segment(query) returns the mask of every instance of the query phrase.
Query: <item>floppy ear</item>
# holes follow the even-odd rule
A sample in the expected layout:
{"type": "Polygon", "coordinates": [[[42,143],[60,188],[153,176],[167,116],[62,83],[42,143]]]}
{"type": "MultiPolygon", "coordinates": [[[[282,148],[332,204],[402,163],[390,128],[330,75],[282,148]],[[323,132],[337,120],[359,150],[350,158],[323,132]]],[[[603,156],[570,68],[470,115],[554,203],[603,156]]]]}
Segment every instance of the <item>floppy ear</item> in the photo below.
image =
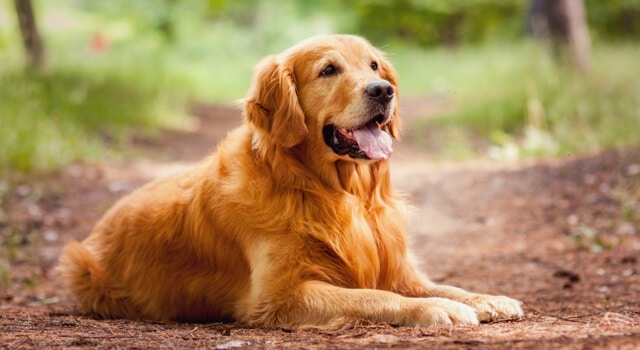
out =
{"type": "Polygon", "coordinates": [[[276,56],[268,56],[256,66],[253,80],[245,104],[245,111],[247,120],[256,126],[268,132],[274,143],[287,148],[300,144],[308,133],[304,115],[298,100],[294,76],[291,68],[282,64],[276,56]]]}
{"type": "Polygon", "coordinates": [[[395,70],[388,60],[383,56],[385,55],[380,51],[380,57],[382,57],[379,64],[380,77],[392,84],[394,88],[396,99],[394,109],[390,123],[388,125],[389,131],[392,137],[399,139],[401,135],[402,131],[402,126],[401,121],[399,115],[398,96],[399,98],[397,79],[397,74],[395,70]]]}

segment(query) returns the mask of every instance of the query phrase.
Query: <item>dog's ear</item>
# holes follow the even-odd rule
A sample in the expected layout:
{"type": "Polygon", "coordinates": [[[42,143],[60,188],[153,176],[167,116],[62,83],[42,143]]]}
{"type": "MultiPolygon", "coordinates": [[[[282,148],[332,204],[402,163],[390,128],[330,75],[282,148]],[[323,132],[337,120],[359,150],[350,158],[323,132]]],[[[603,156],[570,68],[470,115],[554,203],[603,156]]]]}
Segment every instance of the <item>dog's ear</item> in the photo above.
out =
{"type": "Polygon", "coordinates": [[[382,52],[380,52],[379,70],[381,78],[391,83],[394,88],[396,99],[394,108],[391,120],[388,126],[390,134],[396,139],[400,138],[402,131],[402,126],[399,114],[398,97],[399,97],[397,79],[397,74],[394,68],[386,58],[382,52]]]}
{"type": "Polygon", "coordinates": [[[294,74],[291,66],[281,63],[277,56],[268,56],[256,66],[252,84],[245,102],[245,111],[247,120],[270,134],[274,143],[284,147],[289,148],[301,143],[308,133],[304,115],[298,100],[294,74]]]}

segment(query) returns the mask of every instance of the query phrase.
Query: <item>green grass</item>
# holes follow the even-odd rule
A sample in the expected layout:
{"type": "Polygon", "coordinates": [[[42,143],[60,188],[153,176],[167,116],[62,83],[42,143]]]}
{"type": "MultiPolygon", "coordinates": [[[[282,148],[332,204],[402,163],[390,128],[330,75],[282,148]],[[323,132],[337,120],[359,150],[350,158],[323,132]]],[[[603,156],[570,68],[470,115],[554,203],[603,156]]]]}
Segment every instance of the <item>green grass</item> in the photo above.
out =
{"type": "Polygon", "coordinates": [[[634,68],[640,53],[640,47],[628,44],[608,45],[600,42],[594,45],[591,70],[585,76],[564,64],[557,63],[546,51],[533,43],[514,43],[507,45],[494,45],[427,52],[401,48],[391,56],[398,68],[402,87],[407,95],[440,94],[450,99],[455,110],[439,118],[421,121],[412,134],[412,143],[425,146],[429,141],[422,138],[430,128],[437,128],[443,132],[439,140],[448,144],[440,147],[448,154],[453,153],[469,156],[482,155],[487,149],[470,149],[479,142],[469,142],[467,138],[480,138],[493,145],[488,151],[490,155],[499,158],[546,156],[594,151],[611,148],[640,145],[640,71],[634,68]],[[448,148],[467,148],[462,152],[446,152],[448,148]]]}
{"type": "Polygon", "coordinates": [[[111,61],[107,63],[94,61],[90,65],[79,62],[60,64],[40,72],[17,68],[0,71],[0,150],[0,168],[23,171],[42,170],[51,170],[75,160],[95,159],[109,150],[116,151],[127,145],[131,131],[149,130],[159,125],[170,124],[174,114],[181,102],[181,96],[169,88],[172,84],[159,75],[153,62],[129,62],[127,66],[111,61]]]}
{"type": "Polygon", "coordinates": [[[40,73],[24,70],[22,52],[12,7],[0,4],[8,21],[0,24],[0,159],[0,170],[48,171],[77,160],[94,160],[111,157],[127,150],[131,133],[151,130],[163,125],[180,126],[189,100],[202,100],[220,103],[230,103],[243,97],[250,83],[253,66],[265,55],[278,52],[304,37],[330,30],[323,18],[271,22],[271,17],[296,18],[283,12],[295,10],[268,2],[259,5],[254,27],[242,26],[223,17],[212,21],[192,18],[206,2],[180,2],[176,8],[176,38],[168,43],[158,32],[140,24],[140,16],[147,14],[146,10],[128,17],[118,10],[111,14],[108,4],[103,10],[91,10],[71,0],[52,0],[38,4],[48,63],[40,73]],[[102,52],[92,52],[88,48],[91,36],[98,33],[108,38],[109,46],[102,52]]]}
{"type": "MultiPolygon", "coordinates": [[[[178,2],[175,39],[168,43],[155,31],[139,25],[135,16],[123,18],[122,11],[89,10],[69,0],[53,0],[40,3],[41,13],[52,13],[41,18],[47,51],[47,66],[41,73],[24,70],[15,19],[5,16],[9,21],[0,24],[0,170],[52,170],[75,160],[95,160],[116,155],[127,148],[132,133],[153,130],[162,125],[179,126],[189,100],[203,100],[220,103],[229,103],[243,97],[249,85],[253,66],[265,55],[278,52],[301,39],[315,34],[333,32],[337,27],[330,18],[319,16],[297,17],[294,7],[280,6],[273,2],[261,2],[247,27],[222,16],[211,21],[193,20],[194,8],[206,2],[178,2]],[[110,44],[104,52],[90,52],[86,45],[96,32],[109,38],[110,44]]],[[[404,44],[392,43],[384,47],[399,73],[402,97],[438,95],[449,100],[454,108],[448,114],[413,124],[409,141],[420,147],[437,143],[436,149],[446,157],[465,158],[488,154],[498,158],[553,155],[640,144],[640,70],[636,69],[640,46],[594,44],[592,69],[586,77],[558,64],[543,50],[532,43],[522,42],[472,47],[424,49],[404,44]]],[[[0,5],[0,10],[10,13],[11,7],[0,5]]]]}

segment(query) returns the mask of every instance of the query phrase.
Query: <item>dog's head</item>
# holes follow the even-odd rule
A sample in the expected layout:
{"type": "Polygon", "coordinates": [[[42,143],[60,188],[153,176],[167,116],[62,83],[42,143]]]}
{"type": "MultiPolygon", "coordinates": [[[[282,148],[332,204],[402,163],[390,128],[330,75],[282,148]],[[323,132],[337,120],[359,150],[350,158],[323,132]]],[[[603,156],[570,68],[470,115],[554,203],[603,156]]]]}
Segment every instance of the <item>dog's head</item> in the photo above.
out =
{"type": "Polygon", "coordinates": [[[302,42],[279,55],[269,56],[258,64],[248,96],[245,102],[245,113],[248,121],[254,125],[269,142],[285,149],[304,145],[330,159],[359,160],[377,160],[388,159],[392,152],[392,138],[399,137],[400,127],[398,113],[396,73],[382,52],[360,37],[348,35],[316,36],[302,42]]]}

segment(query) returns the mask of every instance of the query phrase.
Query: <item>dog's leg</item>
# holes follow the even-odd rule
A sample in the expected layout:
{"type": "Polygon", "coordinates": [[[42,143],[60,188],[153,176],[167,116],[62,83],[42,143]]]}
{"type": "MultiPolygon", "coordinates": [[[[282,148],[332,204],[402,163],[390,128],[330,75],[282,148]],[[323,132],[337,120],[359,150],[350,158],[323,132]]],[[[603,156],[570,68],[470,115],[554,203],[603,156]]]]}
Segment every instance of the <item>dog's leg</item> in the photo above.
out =
{"type": "Polygon", "coordinates": [[[254,307],[248,323],[252,324],[275,327],[304,326],[335,327],[360,320],[364,320],[374,323],[386,323],[394,325],[415,326],[477,325],[478,321],[475,310],[467,305],[452,300],[441,298],[409,298],[391,292],[371,289],[348,289],[317,281],[303,282],[300,287],[281,294],[279,298],[262,298],[261,302],[254,307]]]}
{"type": "Polygon", "coordinates": [[[399,284],[397,292],[403,295],[415,297],[434,297],[450,299],[460,302],[473,307],[477,312],[478,317],[480,321],[489,321],[501,319],[510,319],[523,316],[523,312],[520,301],[504,296],[500,296],[472,293],[456,287],[435,284],[422,276],[411,268],[407,268],[404,277],[399,284]]]}

